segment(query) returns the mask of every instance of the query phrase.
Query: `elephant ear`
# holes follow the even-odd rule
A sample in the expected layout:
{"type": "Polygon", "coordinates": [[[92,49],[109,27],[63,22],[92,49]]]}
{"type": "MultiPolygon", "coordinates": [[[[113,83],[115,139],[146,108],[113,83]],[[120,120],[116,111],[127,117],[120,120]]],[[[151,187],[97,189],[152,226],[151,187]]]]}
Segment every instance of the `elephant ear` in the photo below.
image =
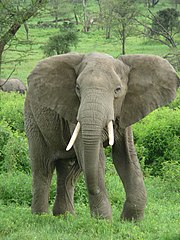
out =
{"type": "Polygon", "coordinates": [[[122,106],[121,111],[120,123],[122,128],[129,126],[134,123],[146,116],[150,112],[159,107],[165,105],[174,99],[176,95],[176,90],[180,84],[180,80],[177,75],[175,71],[169,62],[160,57],[151,55],[125,55],[118,58],[130,67],[129,79],[128,80],[127,92],[122,106]]]}
{"type": "Polygon", "coordinates": [[[61,55],[53,56],[39,62],[28,78],[28,86],[29,84],[28,93],[30,99],[34,100],[38,103],[45,107],[49,108],[55,111],[67,120],[72,122],[76,122],[77,113],[79,105],[79,100],[75,92],[76,81],[77,75],[77,71],[78,67],[82,60],[84,55],[80,54],[63,54],[61,55]]]}

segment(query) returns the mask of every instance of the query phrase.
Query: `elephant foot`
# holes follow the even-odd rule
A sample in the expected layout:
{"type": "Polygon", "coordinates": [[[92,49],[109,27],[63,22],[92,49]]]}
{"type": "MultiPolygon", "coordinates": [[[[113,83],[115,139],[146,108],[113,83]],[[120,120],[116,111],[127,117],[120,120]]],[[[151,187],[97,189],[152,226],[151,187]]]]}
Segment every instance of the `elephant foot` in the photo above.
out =
{"type": "Polygon", "coordinates": [[[31,210],[32,214],[43,215],[43,214],[47,214],[48,213],[48,209],[44,208],[31,206],[31,210]]]}
{"type": "Polygon", "coordinates": [[[74,215],[75,214],[74,209],[72,205],[65,202],[65,201],[60,203],[58,200],[57,202],[55,202],[53,209],[53,214],[54,216],[65,215],[66,213],[70,213],[74,215]]]}
{"type": "Polygon", "coordinates": [[[39,197],[33,197],[31,208],[31,212],[34,214],[39,214],[39,215],[48,213],[48,200],[45,201],[45,199],[39,199],[39,197]]]}
{"type": "Polygon", "coordinates": [[[63,209],[54,209],[53,207],[53,216],[66,215],[68,213],[73,214],[71,215],[75,215],[75,212],[73,211],[71,211],[63,209]]]}
{"type": "Polygon", "coordinates": [[[143,209],[139,207],[135,204],[131,204],[126,201],[124,205],[124,207],[121,215],[121,219],[125,221],[127,220],[128,221],[141,221],[144,217],[144,207],[143,209]]]}
{"type": "Polygon", "coordinates": [[[94,217],[101,219],[111,219],[112,217],[112,211],[111,206],[107,197],[104,193],[100,192],[99,194],[95,195],[89,195],[89,200],[90,206],[91,216],[94,217]]]}

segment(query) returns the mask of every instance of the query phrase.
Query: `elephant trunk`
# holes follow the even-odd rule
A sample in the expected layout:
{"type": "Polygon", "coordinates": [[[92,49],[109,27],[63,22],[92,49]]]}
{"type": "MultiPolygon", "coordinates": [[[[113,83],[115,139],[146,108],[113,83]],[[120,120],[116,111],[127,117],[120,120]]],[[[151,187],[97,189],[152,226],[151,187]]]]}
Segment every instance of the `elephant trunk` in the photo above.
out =
{"type": "Polygon", "coordinates": [[[78,123],[75,129],[71,139],[66,149],[69,150],[72,146],[74,142],[79,131],[81,131],[84,151],[83,164],[83,169],[85,176],[88,190],[89,194],[94,195],[98,194],[100,192],[99,185],[98,180],[99,182],[99,164],[100,146],[102,139],[102,132],[104,128],[108,126],[109,130],[109,145],[113,145],[114,141],[112,120],[114,119],[113,101],[114,100],[104,96],[100,97],[99,93],[96,97],[89,92],[86,96],[83,96],[79,110],[77,118],[78,119],[78,123]],[[106,103],[103,103],[104,99],[108,99],[106,103]]]}
{"type": "MultiPolygon", "coordinates": [[[[84,172],[86,180],[88,190],[89,194],[94,195],[98,194],[100,192],[99,185],[99,166],[100,146],[102,139],[102,132],[105,127],[107,127],[108,123],[114,118],[113,106],[110,108],[108,108],[109,104],[105,106],[104,103],[102,106],[102,99],[96,99],[92,105],[92,101],[88,101],[80,107],[79,115],[79,119],[81,126],[82,139],[83,143],[84,151],[84,163],[83,161],[84,168],[84,172]],[[111,112],[108,110],[111,109],[111,112]]],[[[113,137],[110,137],[109,143],[113,145],[113,137]]],[[[111,135],[113,135],[113,131],[111,126],[111,135]]]]}
{"type": "Polygon", "coordinates": [[[86,180],[88,190],[89,194],[94,195],[98,194],[100,191],[98,181],[99,158],[100,145],[101,135],[101,127],[93,124],[92,125],[82,124],[82,135],[84,150],[84,164],[83,162],[84,168],[84,172],[86,180]]]}

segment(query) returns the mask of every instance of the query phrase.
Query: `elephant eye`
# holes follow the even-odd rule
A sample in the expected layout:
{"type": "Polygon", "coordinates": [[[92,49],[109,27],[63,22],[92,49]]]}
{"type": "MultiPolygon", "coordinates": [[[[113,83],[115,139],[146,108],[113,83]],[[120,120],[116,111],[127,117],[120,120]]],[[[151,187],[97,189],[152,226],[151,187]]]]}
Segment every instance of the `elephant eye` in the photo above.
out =
{"type": "Polygon", "coordinates": [[[115,95],[116,94],[121,91],[121,87],[119,86],[115,89],[114,93],[115,91],[115,95]]]}
{"type": "Polygon", "coordinates": [[[76,88],[76,89],[79,93],[80,90],[80,87],[77,83],[76,88]]]}

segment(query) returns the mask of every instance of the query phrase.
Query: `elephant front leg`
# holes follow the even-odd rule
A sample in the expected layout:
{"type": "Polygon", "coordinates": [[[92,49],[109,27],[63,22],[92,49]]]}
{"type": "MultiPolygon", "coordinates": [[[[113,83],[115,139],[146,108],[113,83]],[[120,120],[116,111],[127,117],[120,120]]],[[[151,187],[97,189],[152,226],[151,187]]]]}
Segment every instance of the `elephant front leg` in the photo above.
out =
{"type": "Polygon", "coordinates": [[[39,214],[48,213],[49,199],[49,190],[51,182],[52,177],[52,173],[51,171],[48,175],[45,173],[33,170],[33,180],[32,195],[33,193],[32,203],[31,207],[32,213],[39,214]]]}
{"type": "MultiPolygon", "coordinates": [[[[41,135],[41,134],[38,135],[35,138],[36,141],[30,141],[29,143],[30,153],[32,172],[32,196],[33,194],[31,210],[32,208],[32,213],[42,214],[43,213],[47,213],[48,211],[49,199],[49,194],[51,181],[54,169],[54,164],[51,159],[51,158],[48,153],[49,152],[45,143],[41,135]]],[[[33,139],[33,135],[32,138],[33,139]]]]}
{"type": "Polygon", "coordinates": [[[144,211],[146,204],[146,192],[142,173],[140,167],[136,152],[134,145],[133,136],[132,131],[130,127],[128,127],[115,143],[113,147],[113,162],[120,177],[123,183],[125,189],[126,195],[126,199],[121,216],[122,220],[141,220],[144,215],[144,211]]]}
{"type": "Polygon", "coordinates": [[[57,176],[57,188],[56,197],[53,209],[53,215],[57,215],[64,214],[67,212],[74,214],[74,191],[75,183],[81,172],[81,168],[80,168],[76,159],[66,159],[64,160],[57,160],[55,164],[56,168],[57,176]]]}

